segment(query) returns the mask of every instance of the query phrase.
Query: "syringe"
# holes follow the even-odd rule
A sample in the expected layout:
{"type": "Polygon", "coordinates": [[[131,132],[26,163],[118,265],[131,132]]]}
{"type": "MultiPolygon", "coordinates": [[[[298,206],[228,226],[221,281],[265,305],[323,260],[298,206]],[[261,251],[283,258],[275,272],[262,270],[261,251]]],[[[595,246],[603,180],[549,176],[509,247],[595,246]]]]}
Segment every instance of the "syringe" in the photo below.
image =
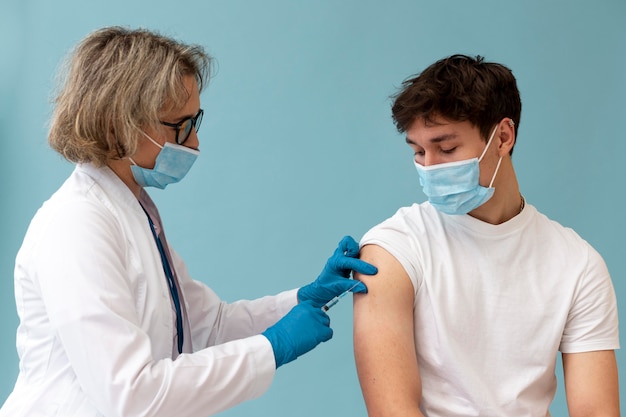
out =
{"type": "Polygon", "coordinates": [[[328,302],[323,306],[322,305],[321,309],[326,312],[327,311],[336,304],[342,298],[350,292],[357,286],[362,282],[358,281],[356,283],[347,290],[337,296],[336,296],[328,302]]]}

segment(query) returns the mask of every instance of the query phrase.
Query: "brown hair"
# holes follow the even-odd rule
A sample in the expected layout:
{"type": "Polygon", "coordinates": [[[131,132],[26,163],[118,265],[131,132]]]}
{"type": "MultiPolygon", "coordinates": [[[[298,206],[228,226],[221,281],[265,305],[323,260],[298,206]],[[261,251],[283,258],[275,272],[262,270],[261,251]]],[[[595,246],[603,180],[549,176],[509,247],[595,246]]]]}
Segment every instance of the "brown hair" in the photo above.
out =
{"type": "Polygon", "coordinates": [[[139,130],[148,126],[157,126],[159,112],[182,106],[190,98],[182,78],[189,75],[194,76],[201,92],[208,81],[211,59],[201,46],[184,44],[154,32],[142,29],[133,30],[120,27],[106,27],[91,33],[77,45],[60,74],[61,86],[56,98],[48,139],[51,147],[68,160],[75,163],[88,162],[101,166],[110,158],[123,158],[135,153],[139,130]]]}
{"type": "Polygon", "coordinates": [[[479,129],[485,141],[496,123],[506,117],[511,118],[515,124],[516,136],[519,125],[521,113],[521,101],[515,78],[510,69],[500,64],[487,62],[480,56],[453,55],[436,62],[425,69],[422,73],[403,82],[401,90],[393,97],[392,116],[398,131],[402,133],[406,132],[416,119],[422,118],[428,123],[438,116],[448,120],[461,122],[466,120],[479,129]]]}

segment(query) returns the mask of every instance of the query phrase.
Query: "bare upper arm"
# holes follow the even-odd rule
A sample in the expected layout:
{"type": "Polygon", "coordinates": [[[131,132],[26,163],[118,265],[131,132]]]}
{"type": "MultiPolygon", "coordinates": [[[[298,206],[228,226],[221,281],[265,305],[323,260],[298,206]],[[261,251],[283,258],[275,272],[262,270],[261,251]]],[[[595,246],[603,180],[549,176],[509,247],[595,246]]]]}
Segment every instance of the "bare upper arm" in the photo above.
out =
{"type": "Polygon", "coordinates": [[[421,398],[421,385],[415,350],[413,309],[414,301],[414,291],[412,283],[404,269],[396,259],[385,250],[375,245],[367,245],[362,248],[360,258],[378,267],[378,274],[374,276],[357,275],[357,279],[362,280],[368,287],[368,294],[354,294],[354,341],[355,357],[359,379],[368,411],[369,416],[401,415],[406,416],[421,416],[419,405],[421,398]]]}
{"type": "Polygon", "coordinates": [[[602,416],[620,416],[617,363],[613,349],[579,353],[566,353],[562,354],[565,385],[569,413],[571,417],[602,416]]]}

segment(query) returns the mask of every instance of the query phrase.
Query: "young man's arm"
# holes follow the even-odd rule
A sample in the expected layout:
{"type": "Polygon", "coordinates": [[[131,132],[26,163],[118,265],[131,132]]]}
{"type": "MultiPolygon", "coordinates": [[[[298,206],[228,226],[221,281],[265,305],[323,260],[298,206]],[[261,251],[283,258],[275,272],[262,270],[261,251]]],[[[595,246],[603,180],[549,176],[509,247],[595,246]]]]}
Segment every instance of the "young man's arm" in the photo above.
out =
{"type": "Polygon", "coordinates": [[[421,398],[421,382],[417,363],[414,339],[414,320],[413,316],[414,288],[406,272],[397,260],[385,250],[375,245],[367,245],[362,248],[360,258],[378,267],[378,274],[374,276],[357,275],[356,278],[366,283],[368,290],[368,294],[354,294],[354,345],[357,370],[369,417],[395,416],[410,417],[423,416],[419,409],[421,398]]]}
{"type": "Polygon", "coordinates": [[[566,394],[569,413],[571,417],[590,417],[595,416],[618,417],[620,413],[617,364],[613,350],[605,350],[580,353],[566,353],[562,354],[566,394]]]}

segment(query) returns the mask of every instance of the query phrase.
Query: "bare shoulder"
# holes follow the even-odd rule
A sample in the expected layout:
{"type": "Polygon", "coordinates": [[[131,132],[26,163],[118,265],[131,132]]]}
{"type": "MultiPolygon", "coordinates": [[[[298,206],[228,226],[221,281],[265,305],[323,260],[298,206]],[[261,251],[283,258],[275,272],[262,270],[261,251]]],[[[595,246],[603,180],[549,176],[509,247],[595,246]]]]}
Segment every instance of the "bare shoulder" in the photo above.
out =
{"type": "Polygon", "coordinates": [[[396,303],[403,301],[413,304],[414,292],[413,285],[405,270],[398,260],[386,250],[378,245],[366,245],[361,248],[360,257],[363,260],[374,265],[378,268],[378,273],[372,276],[368,276],[357,274],[356,278],[364,282],[368,288],[368,294],[363,299],[367,298],[374,299],[381,301],[385,300],[396,303]]]}
{"type": "Polygon", "coordinates": [[[357,275],[356,278],[366,283],[369,292],[365,294],[354,294],[354,353],[359,379],[368,411],[369,416],[398,415],[421,415],[418,408],[421,397],[421,383],[414,340],[414,318],[413,314],[414,296],[413,286],[408,275],[398,260],[378,245],[366,245],[361,250],[361,259],[376,266],[379,272],[372,276],[357,275]]]}

